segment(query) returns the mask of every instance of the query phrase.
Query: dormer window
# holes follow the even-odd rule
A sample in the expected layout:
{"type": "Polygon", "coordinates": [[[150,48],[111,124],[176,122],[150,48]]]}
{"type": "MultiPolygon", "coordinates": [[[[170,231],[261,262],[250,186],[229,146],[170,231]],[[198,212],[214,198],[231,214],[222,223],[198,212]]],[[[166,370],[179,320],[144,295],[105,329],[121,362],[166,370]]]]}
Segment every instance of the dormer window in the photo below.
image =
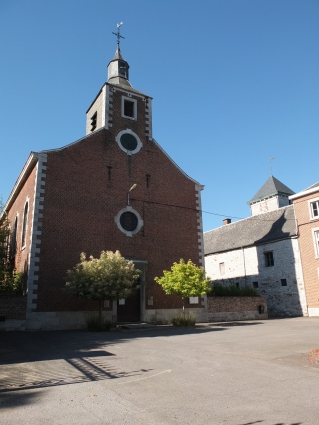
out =
{"type": "Polygon", "coordinates": [[[136,120],[137,118],[137,101],[134,99],[127,97],[122,96],[122,117],[131,119],[132,120],[136,120]]]}

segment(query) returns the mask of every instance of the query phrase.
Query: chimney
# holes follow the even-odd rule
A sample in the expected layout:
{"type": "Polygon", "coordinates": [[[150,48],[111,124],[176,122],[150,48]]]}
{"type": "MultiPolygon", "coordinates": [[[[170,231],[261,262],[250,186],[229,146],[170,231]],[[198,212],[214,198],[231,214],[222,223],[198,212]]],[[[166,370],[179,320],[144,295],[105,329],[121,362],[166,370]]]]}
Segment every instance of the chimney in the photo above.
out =
{"type": "Polygon", "coordinates": [[[231,223],[231,219],[229,218],[225,218],[223,221],[223,225],[226,225],[231,223]]]}

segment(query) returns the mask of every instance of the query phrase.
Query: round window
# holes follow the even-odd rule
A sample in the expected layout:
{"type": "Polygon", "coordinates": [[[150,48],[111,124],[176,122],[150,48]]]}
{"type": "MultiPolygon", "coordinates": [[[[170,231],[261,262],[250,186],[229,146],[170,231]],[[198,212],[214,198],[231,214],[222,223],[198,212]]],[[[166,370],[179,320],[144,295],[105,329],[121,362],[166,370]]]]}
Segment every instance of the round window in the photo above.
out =
{"type": "Polygon", "coordinates": [[[118,133],[115,139],[120,149],[128,155],[132,155],[138,153],[141,149],[143,145],[138,135],[135,133],[130,129],[124,129],[118,133]]]}
{"type": "Polygon", "coordinates": [[[129,151],[134,151],[137,147],[138,143],[136,139],[133,135],[128,133],[124,133],[120,138],[120,142],[124,149],[128,150],[129,151]]]}
{"type": "Polygon", "coordinates": [[[120,217],[120,223],[123,229],[130,232],[134,231],[137,228],[138,224],[138,220],[137,216],[133,213],[128,211],[124,212],[123,212],[120,217]]]}

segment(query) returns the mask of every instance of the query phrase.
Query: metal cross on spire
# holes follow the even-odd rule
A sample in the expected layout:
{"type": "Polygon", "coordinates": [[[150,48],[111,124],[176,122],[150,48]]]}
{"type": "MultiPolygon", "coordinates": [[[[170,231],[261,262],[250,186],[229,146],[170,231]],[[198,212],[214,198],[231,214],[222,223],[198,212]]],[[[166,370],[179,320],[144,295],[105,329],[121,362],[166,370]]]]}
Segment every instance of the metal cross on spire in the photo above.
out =
{"type": "Polygon", "coordinates": [[[123,24],[123,22],[122,22],[118,24],[117,25],[117,33],[113,32],[111,33],[114,34],[117,38],[117,46],[119,50],[120,47],[120,40],[121,38],[125,39],[125,37],[121,36],[120,33],[120,28],[123,24]]]}

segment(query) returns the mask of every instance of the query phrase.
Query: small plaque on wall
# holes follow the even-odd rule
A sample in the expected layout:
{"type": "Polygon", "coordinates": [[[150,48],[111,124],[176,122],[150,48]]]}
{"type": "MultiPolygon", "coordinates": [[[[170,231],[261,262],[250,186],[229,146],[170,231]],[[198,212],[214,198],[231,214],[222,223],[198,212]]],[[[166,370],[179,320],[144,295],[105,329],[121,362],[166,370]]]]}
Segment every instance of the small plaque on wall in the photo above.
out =
{"type": "Polygon", "coordinates": [[[125,299],[119,299],[119,305],[125,305],[125,299]]]}
{"type": "Polygon", "coordinates": [[[189,297],[189,303],[192,304],[198,304],[199,302],[198,297],[189,297]]]}

